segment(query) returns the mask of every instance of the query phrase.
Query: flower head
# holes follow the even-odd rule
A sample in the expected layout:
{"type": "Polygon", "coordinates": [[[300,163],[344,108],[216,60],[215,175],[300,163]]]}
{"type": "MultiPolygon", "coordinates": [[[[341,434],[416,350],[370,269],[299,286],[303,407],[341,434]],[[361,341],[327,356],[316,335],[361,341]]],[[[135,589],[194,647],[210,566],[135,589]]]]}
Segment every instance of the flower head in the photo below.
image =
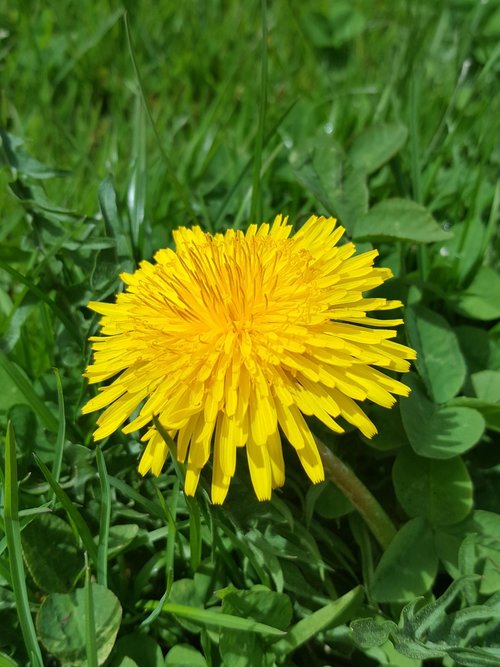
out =
{"type": "Polygon", "coordinates": [[[312,216],[294,236],[286,218],[278,215],[273,224],[251,225],[245,233],[232,230],[212,236],[198,228],[181,228],[174,232],[175,248],[157,251],[154,264],[144,260],[133,274],[120,275],[128,287],[112,304],[92,302],[88,306],[101,315],[101,336],[92,337],[94,359],[85,372],[91,384],[115,378],[84,406],[85,413],[106,408],[97,421],[96,441],[112,434],[140,407],[123,431],[127,434],[149,425],[142,439],[147,443],[138,470],[159,475],[168,454],[168,447],[152,422],[154,416],[177,442],[177,458],[186,464],[185,493],[194,495],[201,471],[213,451],[212,502],[222,504],[235,471],[237,448],[245,448],[252,482],[258,499],[269,499],[272,489],[284,484],[285,474],[280,429],[296,452],[305,471],[314,483],[324,480],[323,466],[313,436],[303,415],[315,416],[335,433],[343,432],[339,416],[371,439],[377,429],[357,403],[368,399],[389,409],[395,402],[394,394],[406,396],[409,388],[376,368],[406,372],[414,351],[391,340],[397,333],[389,328],[403,321],[368,318],[367,312],[397,308],[402,303],[381,298],[364,298],[362,293],[376,287],[392,276],[389,269],[373,267],[376,249],[356,256],[353,243],[338,244],[345,230],[332,218],[312,216]]]}

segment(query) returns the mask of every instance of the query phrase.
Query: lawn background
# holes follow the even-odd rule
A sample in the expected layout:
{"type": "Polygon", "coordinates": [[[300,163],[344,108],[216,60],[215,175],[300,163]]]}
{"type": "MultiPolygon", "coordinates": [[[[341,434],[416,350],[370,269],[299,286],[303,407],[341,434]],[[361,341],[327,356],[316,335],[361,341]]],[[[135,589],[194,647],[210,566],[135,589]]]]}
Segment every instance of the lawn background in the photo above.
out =
{"type": "Polygon", "coordinates": [[[326,665],[433,664],[500,665],[500,511],[498,434],[500,430],[500,280],[498,273],[500,4],[494,1],[406,2],[272,2],[263,14],[261,3],[215,2],[59,2],[54,6],[25,0],[0,7],[0,328],[2,503],[0,530],[0,665],[97,665],[106,660],[110,667],[326,665]],[[368,444],[352,431],[340,439],[312,423],[314,429],[355,471],[388,512],[399,532],[384,552],[333,483],[311,487],[293,456],[287,456],[287,484],[268,504],[255,502],[243,459],[224,508],[212,507],[204,489],[188,502],[172,464],[159,479],[139,478],[136,468],[141,449],[138,439],[114,434],[97,451],[91,440],[95,417],[79,414],[91,392],[81,376],[90,354],[86,340],[98,323],[85,306],[88,301],[110,299],[122,288],[117,275],[171,242],[171,230],[195,222],[211,233],[271,219],[277,213],[286,213],[298,228],[311,213],[336,215],[362,250],[375,246],[396,276],[381,293],[405,301],[406,332],[399,334],[419,352],[410,397],[392,411],[369,410],[381,434],[368,444]]]}

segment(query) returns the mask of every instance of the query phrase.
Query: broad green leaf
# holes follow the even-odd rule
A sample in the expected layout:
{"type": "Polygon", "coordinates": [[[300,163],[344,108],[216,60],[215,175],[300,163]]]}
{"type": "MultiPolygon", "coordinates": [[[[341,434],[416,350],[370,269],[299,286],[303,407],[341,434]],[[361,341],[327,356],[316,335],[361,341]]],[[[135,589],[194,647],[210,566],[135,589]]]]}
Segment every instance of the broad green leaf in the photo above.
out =
{"type": "Polygon", "coordinates": [[[369,127],[359,136],[355,140],[348,154],[354,168],[362,171],[367,174],[370,174],[378,169],[398,153],[407,140],[408,132],[405,126],[397,124],[378,124],[369,127]]]}
{"type": "Polygon", "coordinates": [[[478,399],[492,404],[500,402],[500,371],[485,370],[480,372],[475,373],[471,376],[471,380],[474,391],[478,399]]]}
{"type": "MultiPolygon", "coordinates": [[[[59,659],[66,667],[85,667],[87,663],[86,640],[85,590],[80,588],[68,594],[51,593],[43,602],[37,615],[37,629],[41,640],[49,652],[59,659]]],[[[111,591],[96,583],[91,583],[95,622],[95,637],[99,664],[103,663],[109,655],[113,647],[120,625],[122,613],[119,601],[111,591]]]]}
{"type": "Polygon", "coordinates": [[[394,198],[384,200],[373,207],[361,218],[357,222],[352,236],[357,240],[403,240],[418,243],[429,243],[444,240],[450,238],[450,233],[441,228],[427,209],[411,200],[394,198]]]}
{"type": "Polygon", "coordinates": [[[371,593],[376,602],[405,602],[425,593],[431,588],[437,572],[438,561],[434,546],[431,528],[426,520],[421,517],[416,517],[405,524],[398,532],[383,555],[374,572],[371,593]]]}
{"type": "Polygon", "coordinates": [[[312,485],[308,490],[306,498],[306,505],[310,505],[310,516],[314,511],[321,517],[327,519],[334,519],[345,515],[353,511],[353,506],[341,491],[331,482],[327,482],[319,485],[312,485]]]}
{"type": "Polygon", "coordinates": [[[475,397],[465,397],[461,396],[454,399],[450,402],[450,407],[466,408],[473,409],[480,413],[483,417],[485,421],[486,427],[497,432],[500,432],[500,403],[498,402],[493,403],[487,402],[475,397]]]}
{"type": "Polygon", "coordinates": [[[23,555],[27,566],[36,584],[44,591],[49,593],[58,592],[67,592],[72,588],[78,575],[82,572],[84,565],[83,555],[77,547],[73,531],[65,521],[52,513],[44,513],[35,518],[22,532],[23,555]],[[58,567],[53,567],[56,562],[58,567]]]}
{"type": "Polygon", "coordinates": [[[134,661],[141,667],[163,667],[164,661],[162,652],[158,644],[153,637],[137,632],[122,636],[117,640],[113,650],[113,667],[116,661],[127,658],[134,661]]]}
{"type": "Polygon", "coordinates": [[[480,439],[484,431],[485,425],[484,419],[478,411],[465,407],[440,407],[433,403],[426,397],[421,381],[413,374],[408,374],[403,381],[412,389],[409,397],[401,399],[400,406],[403,424],[410,443],[414,451],[421,456],[438,459],[445,459],[452,458],[472,448],[480,439]]]}
{"type": "Polygon", "coordinates": [[[466,373],[466,366],[455,334],[444,317],[421,305],[417,305],[406,309],[405,318],[406,328],[410,344],[417,352],[416,366],[427,387],[429,393],[436,403],[444,403],[454,397],[459,391],[465,379],[466,373]]]}
{"type": "Polygon", "coordinates": [[[423,516],[427,518],[432,525],[447,525],[460,522],[468,515],[472,508],[473,494],[472,482],[466,467],[460,457],[446,460],[438,460],[419,457],[409,448],[399,452],[393,468],[393,481],[398,500],[408,515],[412,517],[423,516]]]}
{"type": "Polygon", "coordinates": [[[490,349],[490,339],[488,331],[479,327],[463,325],[458,327],[454,328],[456,334],[463,354],[467,362],[467,368],[470,373],[474,373],[489,367],[490,349]]]}
{"type": "Polygon", "coordinates": [[[118,662],[113,662],[113,667],[139,667],[136,662],[132,659],[128,657],[124,657],[123,659],[118,662]]]}
{"type": "Polygon", "coordinates": [[[470,318],[486,321],[490,321],[500,317],[500,275],[493,268],[483,266],[478,271],[469,287],[459,294],[450,301],[458,312],[463,315],[470,318]]]}
{"type": "Polygon", "coordinates": [[[165,667],[207,667],[207,663],[203,655],[190,645],[186,644],[178,644],[170,649],[165,660],[165,667]]]}

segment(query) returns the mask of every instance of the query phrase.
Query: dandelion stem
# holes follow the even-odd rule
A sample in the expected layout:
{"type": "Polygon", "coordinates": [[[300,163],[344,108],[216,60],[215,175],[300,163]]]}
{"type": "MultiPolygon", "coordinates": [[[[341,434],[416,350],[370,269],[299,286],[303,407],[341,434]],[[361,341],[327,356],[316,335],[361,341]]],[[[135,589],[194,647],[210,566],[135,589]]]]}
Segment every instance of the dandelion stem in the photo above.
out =
{"type": "Polygon", "coordinates": [[[389,544],[396,533],[396,529],[389,517],[376,499],[351,469],[328,448],[319,438],[315,438],[324,467],[326,479],[333,482],[357,510],[380,545],[385,549],[389,544]]]}

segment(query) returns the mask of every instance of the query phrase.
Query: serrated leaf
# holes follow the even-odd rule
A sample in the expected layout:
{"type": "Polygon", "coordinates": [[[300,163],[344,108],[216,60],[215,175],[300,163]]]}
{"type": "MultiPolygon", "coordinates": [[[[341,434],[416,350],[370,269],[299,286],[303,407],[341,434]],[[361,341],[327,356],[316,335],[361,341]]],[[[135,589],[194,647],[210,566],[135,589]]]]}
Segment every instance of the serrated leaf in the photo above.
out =
{"type": "Polygon", "coordinates": [[[440,227],[427,209],[411,200],[394,198],[385,200],[374,206],[361,218],[357,222],[352,236],[357,240],[403,240],[416,243],[428,243],[440,241],[450,238],[451,234],[440,227]]]}
{"type": "MultiPolygon", "coordinates": [[[[56,656],[66,667],[85,667],[87,663],[86,634],[85,595],[85,589],[80,588],[68,594],[52,593],[44,600],[37,615],[37,629],[41,640],[49,652],[56,656]]],[[[91,583],[95,621],[95,637],[99,665],[104,662],[112,650],[120,625],[122,613],[120,603],[113,593],[99,584],[91,583]]]]}
{"type": "Polygon", "coordinates": [[[384,553],[374,572],[371,593],[374,599],[379,602],[405,602],[428,591],[432,585],[437,571],[438,561],[434,546],[432,533],[429,525],[425,519],[419,517],[411,520],[401,528],[393,539],[384,553]]]}
{"type": "Polygon", "coordinates": [[[405,126],[398,124],[378,124],[370,127],[363,131],[361,135],[356,138],[349,152],[349,157],[353,166],[367,174],[370,174],[378,169],[396,155],[405,143],[409,132],[405,126]]]}
{"type": "Polygon", "coordinates": [[[398,454],[393,469],[393,481],[398,500],[408,515],[412,517],[422,516],[427,518],[432,525],[436,526],[453,524],[461,521],[472,511],[473,499],[473,485],[466,467],[460,457],[444,460],[424,459],[418,456],[410,449],[405,449],[398,454]]]}
{"type": "Polygon", "coordinates": [[[401,399],[400,406],[403,425],[410,443],[414,451],[421,456],[438,459],[445,459],[452,458],[469,450],[480,440],[485,428],[485,423],[481,414],[475,410],[465,407],[439,407],[426,397],[422,383],[414,374],[410,373],[404,379],[404,383],[411,387],[411,392],[408,398],[401,399]]]}
{"type": "Polygon", "coordinates": [[[417,305],[406,309],[405,320],[410,346],[414,348],[417,353],[416,366],[425,383],[430,395],[436,403],[444,403],[454,397],[459,391],[463,384],[466,374],[466,365],[459,346],[458,339],[446,320],[440,315],[421,305],[417,305]]]}
{"type": "Polygon", "coordinates": [[[350,626],[354,642],[361,648],[365,649],[369,649],[376,646],[380,646],[386,642],[392,632],[397,628],[396,624],[390,621],[376,620],[372,618],[365,618],[353,621],[350,626]]]}

